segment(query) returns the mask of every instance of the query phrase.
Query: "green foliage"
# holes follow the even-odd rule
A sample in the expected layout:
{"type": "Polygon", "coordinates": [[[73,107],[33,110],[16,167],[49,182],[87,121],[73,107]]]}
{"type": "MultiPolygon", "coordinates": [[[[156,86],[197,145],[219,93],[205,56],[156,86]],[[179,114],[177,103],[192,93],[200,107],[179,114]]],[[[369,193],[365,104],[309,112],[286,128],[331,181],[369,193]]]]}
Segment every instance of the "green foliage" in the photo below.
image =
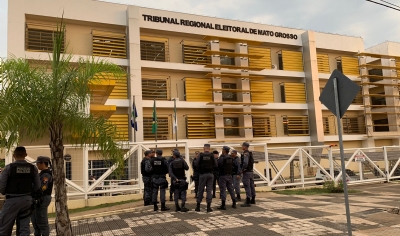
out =
{"type": "Polygon", "coordinates": [[[9,148],[19,143],[21,139],[28,141],[33,141],[48,137],[53,141],[58,141],[80,145],[89,145],[100,151],[104,158],[123,166],[123,153],[118,143],[114,140],[117,136],[115,127],[102,117],[96,118],[84,112],[89,102],[90,89],[89,84],[109,77],[103,76],[107,74],[119,78],[125,73],[120,67],[105,60],[90,57],[86,58],[74,58],[69,54],[62,54],[63,41],[65,29],[65,25],[62,20],[54,37],[54,51],[49,57],[49,61],[33,60],[12,57],[1,61],[0,74],[0,128],[0,148],[9,148]]]}
{"type": "Polygon", "coordinates": [[[342,193],[344,192],[343,188],[343,184],[342,181],[340,181],[336,184],[334,181],[325,181],[323,187],[323,188],[327,190],[328,193],[342,193]]]}
{"type": "Polygon", "coordinates": [[[5,166],[5,160],[3,159],[1,160],[0,161],[0,168],[4,168],[5,166]]]}

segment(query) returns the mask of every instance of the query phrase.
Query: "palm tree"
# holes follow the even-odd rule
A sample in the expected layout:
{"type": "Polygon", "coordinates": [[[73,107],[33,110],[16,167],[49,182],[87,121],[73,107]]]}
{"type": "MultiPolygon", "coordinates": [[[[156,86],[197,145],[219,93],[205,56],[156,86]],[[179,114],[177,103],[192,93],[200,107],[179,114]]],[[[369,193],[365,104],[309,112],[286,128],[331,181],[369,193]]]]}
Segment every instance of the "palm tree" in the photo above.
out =
{"type": "Polygon", "coordinates": [[[102,153],[103,158],[107,159],[121,167],[124,165],[121,146],[117,144],[116,128],[103,117],[96,118],[85,112],[89,102],[90,92],[90,84],[100,80],[108,79],[110,74],[118,78],[122,76],[124,72],[120,67],[106,61],[93,58],[80,58],[74,61],[72,55],[64,54],[64,40],[65,24],[62,19],[53,38],[53,52],[49,57],[49,61],[31,60],[14,58],[4,59],[0,65],[0,147],[9,149],[18,143],[20,139],[31,141],[49,137],[55,190],[56,224],[57,235],[72,235],[71,225],[68,212],[64,165],[64,143],[91,146],[102,153]]]}

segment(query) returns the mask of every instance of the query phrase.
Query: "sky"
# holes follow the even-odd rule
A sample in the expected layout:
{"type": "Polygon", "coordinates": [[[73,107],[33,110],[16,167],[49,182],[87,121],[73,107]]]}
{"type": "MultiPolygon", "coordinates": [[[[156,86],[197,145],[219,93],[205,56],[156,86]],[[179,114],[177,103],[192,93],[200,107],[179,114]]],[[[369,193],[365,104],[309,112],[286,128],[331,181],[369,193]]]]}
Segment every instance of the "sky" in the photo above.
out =
{"type": "MultiPolygon", "coordinates": [[[[237,20],[303,29],[360,37],[364,39],[365,47],[367,48],[385,41],[391,41],[400,42],[400,11],[394,10],[362,0],[244,0],[134,0],[101,0],[103,1],[134,5],[159,9],[237,20]]],[[[7,54],[7,4],[8,0],[0,0],[0,57],[5,57],[7,54]]],[[[400,6],[400,0],[385,0],[392,3],[400,6]]],[[[94,1],[92,0],[80,0],[83,1],[94,1]]],[[[378,2],[383,2],[380,0],[374,0],[378,2]]]]}

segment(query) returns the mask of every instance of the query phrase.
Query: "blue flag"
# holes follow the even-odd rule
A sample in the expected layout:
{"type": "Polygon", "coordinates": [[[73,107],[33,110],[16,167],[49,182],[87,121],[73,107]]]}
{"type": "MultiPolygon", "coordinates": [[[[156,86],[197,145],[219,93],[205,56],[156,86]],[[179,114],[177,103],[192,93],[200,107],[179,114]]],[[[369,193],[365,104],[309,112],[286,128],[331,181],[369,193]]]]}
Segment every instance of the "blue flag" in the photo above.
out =
{"type": "Polygon", "coordinates": [[[133,103],[133,108],[131,116],[131,120],[130,120],[132,128],[136,129],[134,130],[137,131],[137,124],[136,119],[138,116],[135,103],[133,103]]]}

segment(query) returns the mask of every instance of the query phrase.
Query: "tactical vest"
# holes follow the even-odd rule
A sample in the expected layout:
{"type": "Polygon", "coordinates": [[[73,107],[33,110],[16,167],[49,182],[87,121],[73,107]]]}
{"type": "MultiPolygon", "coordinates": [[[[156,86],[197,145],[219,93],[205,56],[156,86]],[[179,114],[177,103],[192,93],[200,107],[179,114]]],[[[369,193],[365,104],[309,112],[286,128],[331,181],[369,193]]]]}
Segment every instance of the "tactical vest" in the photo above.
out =
{"type": "Polygon", "coordinates": [[[173,174],[175,175],[177,179],[186,179],[184,165],[184,159],[183,161],[180,157],[179,159],[175,159],[172,163],[171,161],[171,166],[173,174]]]}
{"type": "MultiPolygon", "coordinates": [[[[44,192],[43,190],[43,195],[50,195],[52,194],[53,184],[53,179],[51,178],[51,179],[47,181],[49,181],[47,189],[44,192]]],[[[52,174],[51,170],[47,169],[43,170],[42,170],[39,175],[42,181],[42,176],[46,173],[50,175],[51,177],[52,175],[52,174]]]]}
{"type": "Polygon", "coordinates": [[[231,157],[227,155],[223,157],[223,161],[222,165],[220,169],[220,175],[232,175],[233,164],[233,160],[232,157],[231,157]]]}
{"type": "Polygon", "coordinates": [[[213,173],[214,169],[214,167],[215,163],[214,158],[212,153],[200,153],[199,168],[199,173],[202,174],[209,173],[213,173]]]}
{"type": "Polygon", "coordinates": [[[246,171],[253,171],[254,161],[252,154],[252,152],[249,152],[249,156],[248,165],[246,171]]]}
{"type": "Polygon", "coordinates": [[[146,172],[145,168],[146,166],[146,161],[148,161],[148,159],[147,158],[143,158],[141,162],[141,172],[142,176],[149,177],[153,176],[152,175],[152,173],[150,172],[146,172]]]}
{"type": "Polygon", "coordinates": [[[196,157],[192,162],[192,167],[194,175],[200,173],[198,172],[198,168],[199,167],[195,166],[196,157]]]}
{"type": "Polygon", "coordinates": [[[239,171],[239,165],[237,164],[237,160],[236,160],[238,157],[236,159],[232,159],[233,163],[232,162],[232,167],[233,171],[232,169],[232,174],[235,175],[240,174],[238,173],[239,171]]]}
{"type": "Polygon", "coordinates": [[[29,163],[15,163],[15,162],[10,164],[10,170],[8,178],[6,190],[6,194],[31,194],[33,190],[33,184],[35,176],[34,170],[35,166],[29,163]]]}
{"type": "Polygon", "coordinates": [[[168,171],[167,168],[167,166],[165,164],[165,158],[163,157],[156,157],[151,160],[152,172],[153,175],[166,175],[168,171]]]}

